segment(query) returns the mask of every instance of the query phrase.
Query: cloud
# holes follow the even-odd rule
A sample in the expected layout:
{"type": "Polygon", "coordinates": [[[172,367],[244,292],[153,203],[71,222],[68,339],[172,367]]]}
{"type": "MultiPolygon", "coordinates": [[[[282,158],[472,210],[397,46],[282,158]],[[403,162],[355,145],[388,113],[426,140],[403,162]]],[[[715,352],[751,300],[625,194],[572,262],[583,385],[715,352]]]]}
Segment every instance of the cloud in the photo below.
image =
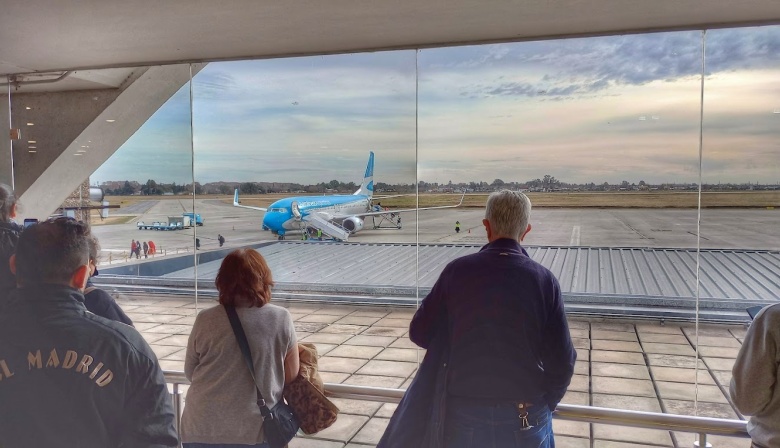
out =
{"type": "MultiPolygon", "coordinates": [[[[336,179],[359,181],[369,149],[377,153],[377,181],[411,183],[417,178],[430,181],[503,180],[525,180],[551,174],[564,181],[693,181],[697,180],[701,52],[701,32],[689,31],[462,47],[209,64],[193,80],[195,167],[197,181],[246,180],[311,183],[336,179]]],[[[780,26],[708,31],[706,43],[705,116],[705,168],[724,181],[775,181],[780,177],[779,116],[770,112],[780,107],[780,26]]],[[[189,175],[189,99],[184,88],[95,174],[100,179],[182,179],[189,175]]]]}

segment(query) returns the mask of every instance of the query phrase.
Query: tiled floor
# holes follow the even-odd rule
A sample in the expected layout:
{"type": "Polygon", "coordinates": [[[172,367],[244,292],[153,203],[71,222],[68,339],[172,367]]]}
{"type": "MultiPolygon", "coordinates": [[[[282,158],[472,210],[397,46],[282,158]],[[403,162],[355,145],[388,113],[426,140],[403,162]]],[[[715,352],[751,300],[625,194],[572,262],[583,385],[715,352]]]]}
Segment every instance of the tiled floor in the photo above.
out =
{"type": "MultiPolygon", "coordinates": [[[[736,419],[741,418],[729,402],[728,389],[733,363],[745,332],[742,326],[701,326],[698,338],[699,353],[698,372],[694,369],[697,338],[693,327],[688,325],[587,320],[572,317],[569,324],[578,355],[574,378],[563,403],[678,414],[736,419]],[[695,389],[694,380],[698,374],[698,404],[694,406],[695,389]]],[[[293,316],[300,341],[315,343],[320,354],[320,371],[325,382],[396,388],[408,386],[424,353],[408,339],[408,326],[414,310],[398,308],[284,303],[293,316]]],[[[136,298],[128,296],[118,300],[158,356],[164,370],[182,370],[187,338],[194,320],[195,306],[190,299],[136,298]]],[[[396,405],[352,400],[335,400],[341,411],[339,419],[332,427],[313,436],[297,438],[290,444],[291,448],[325,447],[352,448],[374,446],[381,436],[396,405]]],[[[555,420],[554,425],[557,447],[691,447],[694,436],[681,433],[555,420]]],[[[709,440],[716,447],[750,447],[746,439],[716,437],[709,440]]],[[[200,309],[216,303],[201,300],[200,309]]]]}

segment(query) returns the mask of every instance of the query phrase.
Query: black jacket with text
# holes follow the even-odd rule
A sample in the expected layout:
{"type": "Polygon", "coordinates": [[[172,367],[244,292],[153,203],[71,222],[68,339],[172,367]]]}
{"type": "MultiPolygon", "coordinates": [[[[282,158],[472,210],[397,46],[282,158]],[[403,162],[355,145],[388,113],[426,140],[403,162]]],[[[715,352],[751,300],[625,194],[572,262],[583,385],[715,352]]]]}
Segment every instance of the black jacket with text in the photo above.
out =
{"type": "Polygon", "coordinates": [[[171,398],[155,355],[139,333],[132,327],[94,315],[85,309],[83,295],[75,289],[57,285],[39,285],[14,290],[0,307],[0,448],[44,447],[133,447],[176,447],[178,442],[174,424],[175,418],[171,398]]]}

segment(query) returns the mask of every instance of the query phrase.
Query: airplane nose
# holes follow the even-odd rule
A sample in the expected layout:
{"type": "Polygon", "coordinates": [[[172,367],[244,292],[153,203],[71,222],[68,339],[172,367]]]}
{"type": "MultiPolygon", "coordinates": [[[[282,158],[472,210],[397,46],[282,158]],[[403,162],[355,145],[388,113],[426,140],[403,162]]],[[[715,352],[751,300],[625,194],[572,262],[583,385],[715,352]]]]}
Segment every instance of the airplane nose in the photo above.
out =
{"type": "Polygon", "coordinates": [[[285,232],[283,227],[285,219],[282,213],[274,212],[267,212],[263,220],[263,225],[269,229],[275,232],[285,232]]]}

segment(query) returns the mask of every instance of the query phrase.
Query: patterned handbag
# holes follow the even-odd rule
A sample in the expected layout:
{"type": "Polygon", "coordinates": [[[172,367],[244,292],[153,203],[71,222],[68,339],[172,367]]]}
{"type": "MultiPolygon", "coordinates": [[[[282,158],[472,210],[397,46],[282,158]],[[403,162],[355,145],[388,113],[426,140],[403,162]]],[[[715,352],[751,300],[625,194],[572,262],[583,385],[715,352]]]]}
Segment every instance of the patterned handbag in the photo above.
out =
{"type": "Polygon", "coordinates": [[[299,373],[295,380],[285,386],[283,395],[289,405],[300,422],[301,430],[307,434],[313,434],[329,427],[336,421],[339,411],[338,407],[323,394],[323,384],[318,372],[316,347],[312,344],[300,343],[299,348],[300,368],[299,373]]]}

